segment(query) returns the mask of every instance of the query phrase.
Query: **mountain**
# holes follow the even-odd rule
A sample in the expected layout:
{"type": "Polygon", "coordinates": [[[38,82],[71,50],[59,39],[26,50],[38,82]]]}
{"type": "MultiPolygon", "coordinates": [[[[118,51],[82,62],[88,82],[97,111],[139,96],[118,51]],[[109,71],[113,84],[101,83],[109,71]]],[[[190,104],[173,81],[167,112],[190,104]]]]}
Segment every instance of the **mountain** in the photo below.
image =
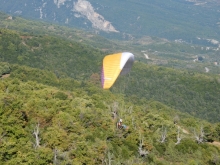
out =
{"type": "MultiPolygon", "coordinates": [[[[111,90],[114,93],[120,93],[129,96],[136,95],[134,101],[138,99],[153,99],[182,111],[214,123],[219,122],[220,114],[218,107],[220,106],[219,94],[220,84],[219,75],[203,73],[198,73],[194,71],[182,70],[147,64],[137,59],[129,76],[119,78],[111,90]]],[[[44,70],[48,70],[54,73],[59,78],[67,78],[67,77],[83,81],[93,81],[97,84],[100,84],[99,78],[103,58],[108,52],[99,49],[83,43],[67,39],[63,36],[56,35],[51,35],[32,34],[14,31],[7,29],[0,29],[0,57],[0,61],[14,64],[23,65],[44,70]]],[[[46,33],[42,26],[41,30],[42,34],[46,33]]],[[[8,72],[7,68],[3,69],[3,73],[8,72]]],[[[21,78],[25,79],[24,74],[21,74],[21,78]]],[[[75,36],[76,34],[72,33],[71,35],[75,36]]]]}
{"type": "MultiPolygon", "coordinates": [[[[43,21],[36,21],[24,19],[20,17],[15,16],[11,17],[11,16],[0,12],[0,20],[1,22],[0,27],[3,28],[19,31],[25,34],[25,33],[29,33],[33,35],[48,35],[57,36],[69,41],[80,42],[84,44],[89,45],[89,47],[97,48],[105,52],[104,54],[108,54],[116,52],[129,51],[134,53],[136,61],[141,61],[148,64],[170,67],[180,69],[185,69],[198,72],[210,74],[220,74],[220,63],[219,48],[212,44],[206,46],[191,44],[185,42],[181,40],[172,41],[155,37],[146,36],[139,39],[131,40],[127,41],[108,39],[99,35],[81,30],[64,26],[57,25],[48,23],[43,21]]],[[[213,43],[217,42],[212,41],[213,43]]]]}
{"type": "MultiPolygon", "coordinates": [[[[100,70],[103,57],[108,53],[130,47],[134,50],[143,46],[139,44],[133,47],[129,42],[114,41],[89,33],[48,23],[25,20],[19,17],[13,17],[0,13],[0,140],[0,164],[35,164],[39,165],[52,164],[56,165],[61,164],[85,164],[125,164],[129,165],[158,164],[166,165],[171,164],[192,164],[211,165],[220,163],[220,150],[219,146],[220,136],[219,111],[219,78],[217,74],[200,73],[182,69],[181,70],[163,66],[151,65],[142,59],[136,60],[129,75],[119,78],[111,90],[103,90],[100,86],[100,70]],[[128,129],[116,129],[116,123],[121,117],[128,129]]],[[[165,47],[175,51],[184,50],[182,43],[172,43],[157,38],[153,40],[150,36],[141,42],[151,42],[147,48],[157,47],[160,40],[160,48],[165,47]],[[172,44],[180,46],[173,49],[172,44]]],[[[195,51],[200,49],[191,49],[195,51]]]]}
{"type": "Polygon", "coordinates": [[[19,1],[7,0],[9,1],[0,0],[1,5],[0,10],[12,15],[13,16],[21,16],[26,18],[42,20],[67,26],[79,28],[95,32],[110,38],[119,38],[127,40],[131,40],[144,37],[142,36],[155,36],[161,38],[165,38],[169,40],[179,40],[187,42],[206,45],[211,43],[218,47],[220,39],[220,24],[219,20],[220,16],[219,7],[220,6],[219,1],[215,0],[166,0],[162,1],[158,0],[153,1],[151,0],[125,0],[121,1],[115,0],[110,1],[106,0],[99,2],[92,0],[44,0],[40,1],[34,0],[23,0],[19,1]]]}

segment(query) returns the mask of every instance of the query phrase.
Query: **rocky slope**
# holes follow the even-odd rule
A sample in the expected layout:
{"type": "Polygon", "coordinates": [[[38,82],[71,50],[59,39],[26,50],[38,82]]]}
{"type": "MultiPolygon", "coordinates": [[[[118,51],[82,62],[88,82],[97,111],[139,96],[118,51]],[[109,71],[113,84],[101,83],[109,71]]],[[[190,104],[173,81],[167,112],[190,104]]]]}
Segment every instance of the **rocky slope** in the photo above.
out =
{"type": "Polygon", "coordinates": [[[132,0],[122,1],[114,0],[110,1],[106,0],[99,2],[95,0],[44,0],[40,1],[34,0],[25,0],[19,1],[7,0],[0,0],[0,10],[14,16],[20,16],[32,19],[38,19],[51,22],[92,31],[108,37],[129,40],[140,38],[144,36],[154,36],[171,40],[179,40],[190,43],[195,43],[200,44],[206,42],[202,40],[198,40],[198,38],[204,38],[204,40],[211,39],[219,41],[220,37],[219,33],[220,29],[220,21],[219,2],[214,0],[178,0],[180,1],[173,0],[157,1],[143,0],[132,0]]]}

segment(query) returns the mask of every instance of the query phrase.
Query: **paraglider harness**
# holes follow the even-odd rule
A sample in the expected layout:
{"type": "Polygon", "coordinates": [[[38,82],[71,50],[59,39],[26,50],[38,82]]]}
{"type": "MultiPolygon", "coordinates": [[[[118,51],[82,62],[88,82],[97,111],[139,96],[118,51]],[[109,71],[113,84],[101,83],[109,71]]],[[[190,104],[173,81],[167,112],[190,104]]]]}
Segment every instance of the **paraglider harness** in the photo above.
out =
{"type": "Polygon", "coordinates": [[[119,129],[126,129],[128,127],[126,125],[122,124],[122,119],[120,119],[117,123],[116,127],[119,129]]]}

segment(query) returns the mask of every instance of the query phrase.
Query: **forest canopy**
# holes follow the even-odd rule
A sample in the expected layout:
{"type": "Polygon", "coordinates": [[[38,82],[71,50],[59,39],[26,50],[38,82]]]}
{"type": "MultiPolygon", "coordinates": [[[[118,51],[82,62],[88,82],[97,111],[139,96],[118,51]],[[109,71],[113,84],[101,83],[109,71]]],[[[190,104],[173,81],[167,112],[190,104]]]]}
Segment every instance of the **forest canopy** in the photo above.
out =
{"type": "Polygon", "coordinates": [[[219,144],[220,138],[219,107],[220,81],[218,75],[206,74],[147,64],[141,60],[134,62],[131,73],[118,79],[110,90],[102,90],[100,80],[100,73],[103,57],[111,51],[99,49],[80,41],[69,40],[64,37],[59,37],[46,32],[26,33],[16,30],[1,28],[0,33],[0,164],[112,164],[207,164],[211,165],[220,163],[220,151],[219,144]],[[115,124],[121,119],[128,129],[118,129],[115,124]]]}

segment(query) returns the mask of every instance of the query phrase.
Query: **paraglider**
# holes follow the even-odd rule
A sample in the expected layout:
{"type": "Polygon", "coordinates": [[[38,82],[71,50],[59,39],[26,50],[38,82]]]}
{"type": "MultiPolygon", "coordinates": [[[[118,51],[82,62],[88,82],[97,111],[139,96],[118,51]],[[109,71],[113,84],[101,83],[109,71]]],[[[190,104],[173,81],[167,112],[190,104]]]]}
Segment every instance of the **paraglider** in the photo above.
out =
{"type": "Polygon", "coordinates": [[[116,123],[118,124],[116,124],[118,129],[121,129],[128,130],[128,126],[124,124],[122,124],[122,119],[121,119],[116,123]]]}
{"type": "Polygon", "coordinates": [[[118,53],[105,56],[103,60],[103,64],[102,68],[101,77],[102,88],[105,89],[109,89],[114,83],[120,74],[121,75],[125,75],[129,73],[131,69],[134,62],[134,56],[132,53],[128,52],[124,52],[122,53],[118,53]]]}

